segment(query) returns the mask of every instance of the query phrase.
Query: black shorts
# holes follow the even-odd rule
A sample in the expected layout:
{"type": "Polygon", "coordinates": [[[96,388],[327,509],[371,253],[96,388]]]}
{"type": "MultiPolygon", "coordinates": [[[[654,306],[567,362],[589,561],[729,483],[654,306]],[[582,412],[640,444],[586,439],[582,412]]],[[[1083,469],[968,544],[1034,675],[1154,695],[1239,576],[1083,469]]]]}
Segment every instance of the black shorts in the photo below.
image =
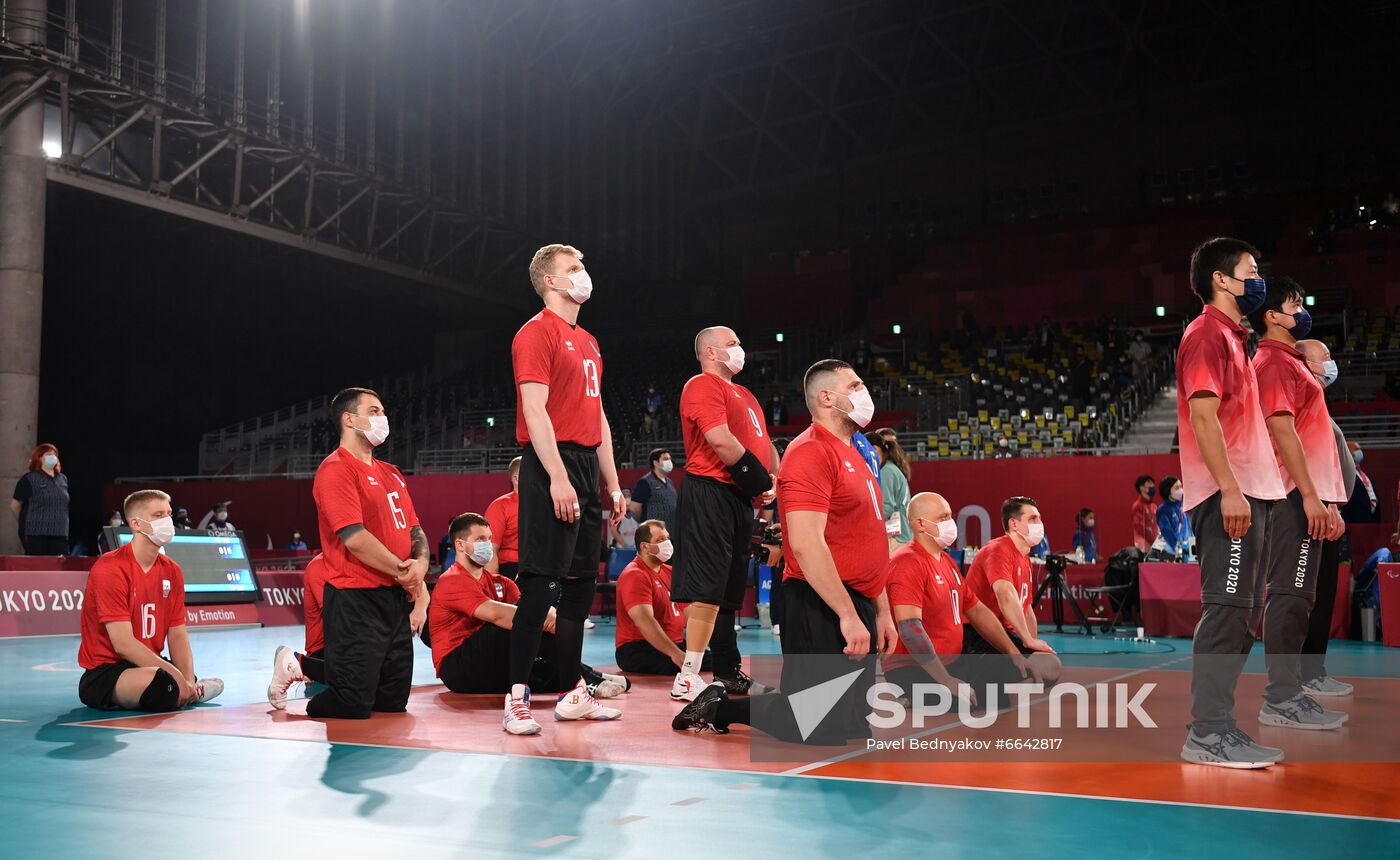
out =
{"type": "Polygon", "coordinates": [[[1311,539],[1308,534],[1308,523],[1300,491],[1295,488],[1283,501],[1274,506],[1269,525],[1269,537],[1270,551],[1265,576],[1267,594],[1271,596],[1288,594],[1313,599],[1316,595],[1321,566],[1323,541],[1311,539]]]}
{"type": "MultiPolygon", "coordinates": [[[[871,737],[869,691],[875,682],[876,659],[873,653],[858,661],[852,661],[842,654],[846,645],[837,615],[804,579],[785,580],[781,625],[783,660],[780,688],[785,696],[810,689],[859,669],[863,674],[830,709],[818,728],[805,740],[820,744],[842,744],[851,739],[871,737]]],[[[854,608],[869,635],[872,649],[877,645],[875,602],[847,586],[846,590],[854,608]]],[[[767,732],[780,737],[786,732],[767,732]]],[[[756,722],[755,727],[768,731],[756,722]]]]}
{"type": "Polygon", "coordinates": [[[86,670],[79,679],[78,692],[80,701],[88,707],[101,710],[121,710],[112,697],[120,675],[127,670],[137,668],[135,664],[127,661],[118,661],[114,663],[105,664],[86,670]]]}
{"type": "Polygon", "coordinates": [[[499,562],[498,570],[498,574],[514,581],[518,578],[518,573],[519,565],[517,561],[506,562],[506,561],[499,562]]]}
{"type": "Polygon", "coordinates": [[[707,477],[689,476],[681,486],[678,505],[676,542],[680,549],[673,572],[671,599],[676,602],[713,604],[731,610],[741,609],[747,584],[749,549],[754,519],[752,500],[743,497],[735,487],[707,477]]]}
{"type": "MultiPolygon", "coordinates": [[[[964,634],[963,655],[979,655],[998,654],[1002,653],[984,638],[971,624],[964,625],[964,634]]],[[[1017,633],[1011,630],[1006,631],[1011,642],[1022,654],[1027,656],[1038,652],[1026,647],[1017,633]]]]}
{"type": "MultiPolygon", "coordinates": [[[[444,657],[438,668],[438,677],[451,692],[469,694],[496,693],[503,694],[510,691],[512,685],[509,676],[510,631],[489,623],[484,623],[469,637],[444,657]]],[[[557,692],[556,649],[553,634],[542,634],[540,651],[532,668],[528,684],[531,691],[540,693],[557,692]]]]}
{"type": "Polygon", "coordinates": [[[412,683],[413,663],[412,635],[409,620],[412,605],[403,589],[397,586],[366,588],[337,588],[327,582],[323,596],[325,682],[329,688],[310,698],[307,714],[312,717],[367,719],[374,711],[394,713],[405,711],[412,683]]]}
{"type": "Polygon", "coordinates": [[[1226,534],[1220,509],[1221,494],[1217,492],[1194,508],[1188,514],[1197,542],[1203,603],[1254,609],[1262,608],[1265,600],[1265,574],[1268,569],[1272,526],[1271,521],[1277,503],[1246,497],[1251,513],[1251,525],[1241,540],[1233,540],[1226,534]]]}
{"type": "MultiPolygon", "coordinates": [[[[620,670],[629,674],[670,676],[680,671],[668,655],[662,653],[645,640],[635,640],[618,646],[615,651],[615,660],[620,670]]],[[[712,654],[706,650],[701,667],[702,672],[712,671],[712,654]]],[[[675,643],[680,650],[685,651],[685,641],[675,643]]]]}
{"type": "Polygon", "coordinates": [[[519,572],[561,579],[566,577],[596,579],[600,564],[603,522],[601,501],[599,463],[596,450],[561,441],[558,451],[580,505],[580,517],[571,524],[555,517],[549,477],[532,446],[525,446],[519,477],[519,572]]]}
{"type": "MultiPolygon", "coordinates": [[[[998,712],[1002,704],[1002,689],[1008,684],[1026,681],[1007,655],[1001,654],[973,655],[963,654],[944,666],[952,677],[969,685],[977,695],[979,705],[973,712],[980,712],[989,707],[998,712]],[[989,697],[987,693],[989,686],[993,687],[993,694],[989,697]]],[[[926,670],[920,665],[908,665],[888,670],[885,674],[886,680],[899,686],[904,694],[909,694],[915,684],[935,683],[926,670]]]]}

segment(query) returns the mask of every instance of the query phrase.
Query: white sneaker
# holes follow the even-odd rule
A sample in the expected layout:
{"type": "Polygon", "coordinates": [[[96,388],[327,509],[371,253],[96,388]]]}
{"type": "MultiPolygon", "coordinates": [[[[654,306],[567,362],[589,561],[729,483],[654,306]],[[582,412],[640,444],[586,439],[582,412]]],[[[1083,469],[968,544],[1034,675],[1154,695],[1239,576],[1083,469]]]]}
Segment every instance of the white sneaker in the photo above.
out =
{"type": "Polygon", "coordinates": [[[774,637],[781,637],[780,629],[780,625],[775,623],[771,628],[771,632],[774,637]]]}
{"type": "Polygon", "coordinates": [[[267,689],[267,700],[272,707],[279,710],[285,710],[289,690],[293,684],[305,681],[299,662],[293,649],[284,645],[277,648],[274,658],[274,669],[272,679],[267,689]]]}
{"type": "Polygon", "coordinates": [[[627,687],[624,684],[605,676],[597,685],[589,685],[588,690],[596,699],[606,699],[618,697],[627,691],[627,687]]]}
{"type": "Polygon", "coordinates": [[[516,684],[513,693],[516,689],[523,690],[523,695],[516,696],[511,693],[506,694],[504,702],[503,729],[508,733],[515,735],[534,735],[540,733],[542,727],[533,719],[529,705],[529,688],[516,684]]]}
{"type": "Polygon", "coordinates": [[[596,623],[590,618],[586,618],[583,623],[584,629],[589,630],[596,628],[596,623]]]}
{"type": "Polygon", "coordinates": [[[204,703],[212,700],[220,695],[224,690],[224,682],[218,678],[201,678],[196,683],[197,694],[194,703],[204,703]]]}
{"type": "Polygon", "coordinates": [[[596,720],[615,720],[622,716],[622,711],[600,705],[581,681],[579,685],[559,699],[554,711],[555,719],[561,721],[596,720]]]}
{"type": "Polygon", "coordinates": [[[698,674],[677,673],[670,695],[673,700],[683,700],[692,703],[698,695],[710,684],[698,674]]]}
{"type": "Polygon", "coordinates": [[[632,684],[629,678],[619,674],[600,673],[604,679],[615,682],[623,686],[623,692],[630,692],[632,684]]]}

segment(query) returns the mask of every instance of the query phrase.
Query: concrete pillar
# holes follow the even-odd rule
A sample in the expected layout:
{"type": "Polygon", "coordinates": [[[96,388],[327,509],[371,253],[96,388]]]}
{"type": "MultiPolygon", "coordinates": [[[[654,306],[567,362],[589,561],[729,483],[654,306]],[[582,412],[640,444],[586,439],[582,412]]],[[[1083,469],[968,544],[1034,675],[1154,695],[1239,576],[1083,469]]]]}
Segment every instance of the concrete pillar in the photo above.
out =
{"type": "MultiPolygon", "coordinates": [[[[44,110],[42,98],[37,95],[0,122],[0,504],[0,555],[21,553],[16,524],[7,502],[36,442],[39,391],[46,178],[42,147],[44,110]]],[[[11,63],[0,73],[0,94],[20,92],[36,77],[34,69],[11,63]]],[[[47,11],[45,0],[8,0],[12,18],[42,22],[47,11]]],[[[43,43],[42,29],[12,22],[11,38],[18,42],[43,43]]]]}

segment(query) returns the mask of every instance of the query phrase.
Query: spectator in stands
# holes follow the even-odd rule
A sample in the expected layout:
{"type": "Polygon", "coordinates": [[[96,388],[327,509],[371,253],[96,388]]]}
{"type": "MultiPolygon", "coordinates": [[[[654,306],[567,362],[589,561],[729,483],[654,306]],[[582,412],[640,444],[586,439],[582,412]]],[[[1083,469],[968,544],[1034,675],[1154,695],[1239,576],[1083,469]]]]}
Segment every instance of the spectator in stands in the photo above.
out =
{"type": "Polygon", "coordinates": [[[456,518],[449,518],[449,531],[445,533],[439,542],[437,556],[442,571],[449,570],[455,562],[455,552],[450,530],[451,524],[456,518]]]}
{"type": "Polygon", "coordinates": [[[216,503],[203,517],[198,527],[200,529],[206,529],[210,531],[222,531],[233,532],[237,528],[229,521],[228,512],[228,507],[231,502],[216,503]]]}
{"type": "Polygon", "coordinates": [[[769,407],[768,417],[769,428],[775,427],[784,426],[788,423],[789,417],[787,408],[780,393],[774,391],[769,407]]]}
{"type": "Polygon", "coordinates": [[[1142,332],[1138,332],[1133,343],[1128,349],[1128,353],[1132,360],[1133,372],[1135,376],[1143,371],[1152,353],[1152,348],[1146,341],[1145,336],[1142,332]]]}
{"type": "Polygon", "coordinates": [[[657,520],[666,525],[668,532],[674,523],[678,497],[674,482],[668,477],[674,467],[671,452],[663,447],[651,451],[649,455],[651,471],[642,478],[632,491],[632,499],[627,507],[638,521],[657,520]]]}
{"type": "Polygon", "coordinates": [[[1339,511],[1347,524],[1379,522],[1378,499],[1373,483],[1363,470],[1361,465],[1364,458],[1364,452],[1357,442],[1349,440],[1347,444],[1356,465],[1356,483],[1351,498],[1339,511]]]}
{"type": "Polygon", "coordinates": [[[623,493],[626,512],[622,521],[611,527],[612,546],[618,548],[635,549],[635,537],[639,524],[631,509],[632,491],[624,487],[623,493]]]}
{"type": "Polygon", "coordinates": [[[69,552],[69,509],[70,503],[68,479],[63,473],[57,447],[46,442],[36,447],[30,456],[26,473],[21,476],[14,489],[10,507],[18,521],[19,537],[27,555],[64,556],[69,552]]]}
{"type": "Polygon", "coordinates": [[[912,538],[912,531],[908,516],[908,506],[910,498],[909,479],[911,472],[907,456],[889,428],[885,428],[869,437],[880,459],[881,464],[879,476],[887,535],[890,539],[891,552],[908,543],[912,538]]]}
{"type": "MultiPolygon", "coordinates": [[[[124,522],[122,512],[118,510],[109,511],[108,524],[111,528],[118,529],[124,526],[124,522]]],[[[107,541],[105,529],[99,531],[97,542],[99,555],[108,552],[114,547],[107,541]]]]}
{"type": "Polygon", "coordinates": [[[654,414],[649,412],[644,414],[642,422],[639,426],[636,435],[637,440],[653,442],[660,440],[660,426],[654,414]]]}
{"type": "Polygon", "coordinates": [[[173,518],[176,529],[193,529],[194,525],[186,508],[181,507],[176,510],[173,518]]]}
{"type": "Polygon", "coordinates": [[[659,415],[661,411],[663,401],[662,396],[657,390],[654,383],[649,383],[647,389],[643,402],[643,410],[645,414],[652,415],[659,415]]]}
{"type": "Polygon", "coordinates": [[[1156,492],[1155,480],[1149,475],[1140,475],[1135,482],[1135,487],[1138,494],[1131,507],[1131,517],[1134,546],[1142,553],[1147,554],[1159,535],[1159,531],[1156,518],[1157,512],[1157,505],[1154,499],[1156,492]]]}
{"type": "Polygon", "coordinates": [[[858,372],[863,372],[868,370],[871,362],[871,352],[869,346],[864,338],[860,338],[855,346],[853,363],[855,368],[858,372]]]}
{"type": "Polygon", "coordinates": [[[1098,560],[1095,511],[1087,507],[1081,509],[1076,518],[1076,528],[1072,540],[1072,548],[1078,550],[1082,548],[1083,552],[1083,562],[1092,564],[1098,560]]]}
{"type": "Polygon", "coordinates": [[[303,552],[308,551],[308,547],[299,530],[293,532],[291,539],[287,546],[287,550],[295,552],[303,552]]]}
{"type": "Polygon", "coordinates": [[[998,436],[997,445],[993,454],[993,459],[1004,459],[1013,458],[1017,455],[1010,449],[1010,440],[1005,436],[998,436]]]}
{"type": "Polygon", "coordinates": [[[1190,542],[1193,538],[1189,521],[1183,509],[1184,487],[1176,476],[1165,476],[1160,483],[1163,499],[1157,509],[1156,520],[1160,535],[1165,543],[1166,551],[1179,559],[1188,554],[1190,542]]]}

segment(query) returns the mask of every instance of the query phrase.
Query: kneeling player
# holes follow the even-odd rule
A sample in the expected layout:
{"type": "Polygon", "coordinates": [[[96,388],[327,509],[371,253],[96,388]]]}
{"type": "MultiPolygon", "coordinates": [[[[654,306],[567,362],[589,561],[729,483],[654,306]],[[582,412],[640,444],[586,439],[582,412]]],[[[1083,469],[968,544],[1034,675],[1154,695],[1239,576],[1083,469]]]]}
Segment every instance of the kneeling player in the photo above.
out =
{"type": "Polygon", "coordinates": [[[916,684],[940,683],[956,694],[961,682],[970,685],[974,706],[980,703],[993,711],[999,710],[1002,686],[1019,682],[1036,671],[1012,642],[996,616],[964,584],[955,562],[943,551],[957,540],[957,529],[950,506],[940,494],[919,493],[908,504],[907,517],[914,531],[912,541],[893,555],[887,570],[887,593],[900,636],[893,654],[885,660],[885,677],[909,695],[916,684]],[[983,655],[963,655],[964,618],[1000,653],[983,655]]]}
{"type": "Polygon", "coordinates": [[[170,711],[217,697],[224,687],[218,678],[197,679],[185,621],[184,581],[179,565],[160,551],[175,536],[169,495],[157,490],[141,490],[126,497],[123,512],[134,533],[131,542],[98,558],[85,584],[78,663],[85,671],[79,681],[79,698],[86,706],[104,710],[170,711]],[[170,658],[160,656],[168,635],[170,658]]]}
{"type": "MultiPolygon", "coordinates": [[[[616,583],[616,662],[621,671],[637,674],[669,675],[679,670],[685,660],[686,605],[671,602],[672,570],[668,562],[674,552],[669,532],[661,520],[649,520],[636,527],[637,558],[623,570],[616,583]]],[[[708,651],[702,661],[701,671],[711,671],[708,651]]]]}
{"type": "MultiPolygon", "coordinates": [[[[509,666],[510,636],[520,592],[514,581],[485,569],[493,558],[492,534],[487,519],[473,512],[455,517],[449,530],[456,558],[453,566],[438,579],[429,613],[429,637],[436,674],[453,693],[509,693],[511,686],[509,666]]],[[[541,692],[556,692],[573,687],[573,682],[559,677],[554,634],[556,615],[551,607],[544,622],[539,654],[532,667],[529,689],[541,692]]],[[[555,708],[557,719],[611,720],[622,716],[620,711],[592,703],[590,697],[564,697],[555,708]]],[[[622,676],[602,674],[583,664],[580,671],[591,697],[610,698],[624,693],[630,684],[622,676]]],[[[512,727],[513,734],[536,734],[540,729],[536,722],[531,730],[523,723],[512,727]]]]}

